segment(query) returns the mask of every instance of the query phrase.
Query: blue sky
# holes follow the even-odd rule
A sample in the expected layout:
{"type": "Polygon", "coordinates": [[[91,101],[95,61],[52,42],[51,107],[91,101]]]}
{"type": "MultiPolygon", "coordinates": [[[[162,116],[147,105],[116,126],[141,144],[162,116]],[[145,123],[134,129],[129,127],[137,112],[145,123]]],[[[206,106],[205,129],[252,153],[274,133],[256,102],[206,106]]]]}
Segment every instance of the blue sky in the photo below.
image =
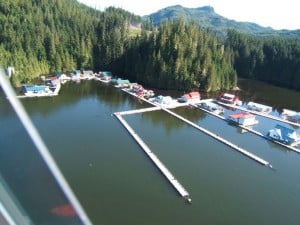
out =
{"type": "Polygon", "coordinates": [[[186,7],[193,8],[209,5],[213,7],[217,13],[229,19],[232,19],[238,21],[245,21],[258,23],[262,26],[269,26],[275,29],[300,29],[300,1],[296,0],[222,0],[145,0],[147,1],[139,0],[77,0],[80,2],[97,9],[103,10],[110,6],[120,7],[131,12],[141,16],[150,14],[164,7],[175,5],[181,5],[186,7]]]}

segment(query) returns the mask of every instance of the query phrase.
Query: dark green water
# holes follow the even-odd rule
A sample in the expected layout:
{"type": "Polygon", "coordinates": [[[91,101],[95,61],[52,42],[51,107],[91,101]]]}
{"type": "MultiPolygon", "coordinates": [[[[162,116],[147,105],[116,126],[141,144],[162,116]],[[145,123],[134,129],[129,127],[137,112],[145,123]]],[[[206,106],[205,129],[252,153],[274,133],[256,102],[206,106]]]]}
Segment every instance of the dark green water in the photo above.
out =
{"type": "MultiPolygon", "coordinates": [[[[270,162],[276,170],[262,166],[164,112],[158,111],[132,115],[124,117],[135,130],[188,191],[193,199],[192,205],[188,205],[161,174],[119,122],[111,113],[132,109],[148,107],[148,104],[140,102],[132,97],[108,85],[92,82],[83,82],[79,84],[68,84],[63,87],[60,95],[54,98],[34,99],[22,99],[23,103],[33,121],[88,215],[95,225],[141,225],[180,225],[184,224],[195,225],[204,224],[223,225],[270,225],[300,225],[300,154],[292,152],[250,133],[241,133],[239,129],[219,119],[206,114],[197,109],[179,108],[174,111],[229,140],[270,162]]],[[[32,151],[33,147],[24,130],[4,98],[0,98],[0,141],[0,169],[7,179],[17,171],[8,170],[9,165],[16,164],[14,168],[18,168],[18,163],[27,163],[20,159],[10,162],[10,154],[32,151]]],[[[243,80],[240,84],[242,90],[239,94],[244,101],[255,101],[275,107],[274,114],[281,112],[283,107],[300,111],[300,93],[265,85],[261,83],[243,80]]],[[[14,190],[24,199],[29,202],[25,205],[26,210],[38,218],[43,214],[37,209],[30,207],[30,199],[34,202],[39,196],[34,193],[29,194],[23,189],[29,189],[34,179],[27,183],[25,178],[22,185],[17,185],[20,178],[15,182],[14,190]]],[[[277,123],[263,118],[257,129],[264,133],[267,125],[270,129],[277,123]]],[[[44,176],[42,182],[49,183],[44,176]]],[[[39,175],[38,171],[34,174],[39,175]]]]}

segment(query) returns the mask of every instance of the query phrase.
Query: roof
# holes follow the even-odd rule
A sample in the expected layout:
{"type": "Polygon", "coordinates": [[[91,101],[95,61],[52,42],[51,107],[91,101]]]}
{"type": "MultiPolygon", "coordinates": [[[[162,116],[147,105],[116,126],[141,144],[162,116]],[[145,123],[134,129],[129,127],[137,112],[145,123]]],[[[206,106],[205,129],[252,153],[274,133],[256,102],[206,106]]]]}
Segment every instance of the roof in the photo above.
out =
{"type": "Polygon", "coordinates": [[[286,135],[296,132],[294,130],[283,126],[279,124],[278,123],[275,127],[275,129],[279,129],[281,132],[283,136],[288,136],[286,135]]]}
{"type": "Polygon", "coordinates": [[[222,98],[226,97],[224,98],[229,98],[233,99],[235,96],[236,95],[225,93],[220,97],[224,97],[222,98]]]}
{"type": "Polygon", "coordinates": [[[42,86],[37,85],[34,85],[30,86],[24,86],[24,87],[26,91],[27,92],[32,91],[36,91],[36,92],[45,90],[47,87],[48,86],[40,85],[42,86]]]}
{"type": "Polygon", "coordinates": [[[105,76],[112,76],[112,73],[108,71],[102,71],[101,73],[105,76]]]}
{"type": "Polygon", "coordinates": [[[238,113],[230,115],[230,117],[235,118],[233,119],[238,119],[242,118],[246,119],[244,118],[250,118],[255,117],[255,115],[247,113],[241,112],[242,113],[238,113]]]}
{"type": "Polygon", "coordinates": [[[198,92],[189,92],[191,93],[184,94],[184,97],[188,98],[186,99],[196,98],[200,97],[200,93],[198,92]]]}
{"type": "Polygon", "coordinates": [[[130,81],[126,79],[126,80],[121,79],[117,79],[116,83],[117,82],[119,84],[129,84],[130,82],[130,81]]]}
{"type": "Polygon", "coordinates": [[[209,101],[206,101],[202,103],[203,105],[211,108],[215,107],[216,108],[221,108],[219,105],[209,101]]]}
{"type": "Polygon", "coordinates": [[[64,73],[57,71],[53,73],[55,74],[54,75],[59,77],[60,76],[64,73]]]}
{"type": "Polygon", "coordinates": [[[300,136],[292,129],[285,127],[281,125],[277,124],[275,127],[275,129],[270,130],[269,133],[270,133],[269,136],[270,136],[275,139],[279,141],[281,141],[285,143],[291,144],[296,141],[298,141],[300,140],[300,136]],[[275,134],[274,138],[272,135],[272,134],[275,134]]]}

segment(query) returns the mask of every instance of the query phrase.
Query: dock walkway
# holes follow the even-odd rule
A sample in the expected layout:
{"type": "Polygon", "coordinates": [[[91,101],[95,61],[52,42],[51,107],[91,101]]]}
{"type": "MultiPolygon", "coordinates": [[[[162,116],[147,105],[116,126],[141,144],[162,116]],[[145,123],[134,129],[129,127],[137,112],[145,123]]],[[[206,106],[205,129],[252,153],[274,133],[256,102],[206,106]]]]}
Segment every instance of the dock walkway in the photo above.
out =
{"type": "Polygon", "coordinates": [[[166,167],[159,159],[150,149],[139,136],[122,117],[122,113],[113,113],[136,141],[140,146],[143,150],[157,167],[179,193],[182,197],[183,197],[190,203],[191,203],[191,199],[188,192],[185,189],[166,167]]]}
{"type": "Polygon", "coordinates": [[[272,165],[268,162],[261,158],[255,155],[236,145],[214,133],[207,130],[194,123],[175,113],[167,109],[162,109],[165,111],[183,121],[190,125],[206,134],[223,143],[229,146],[239,152],[243,154],[253,160],[265,166],[270,166],[272,169],[272,165]]]}

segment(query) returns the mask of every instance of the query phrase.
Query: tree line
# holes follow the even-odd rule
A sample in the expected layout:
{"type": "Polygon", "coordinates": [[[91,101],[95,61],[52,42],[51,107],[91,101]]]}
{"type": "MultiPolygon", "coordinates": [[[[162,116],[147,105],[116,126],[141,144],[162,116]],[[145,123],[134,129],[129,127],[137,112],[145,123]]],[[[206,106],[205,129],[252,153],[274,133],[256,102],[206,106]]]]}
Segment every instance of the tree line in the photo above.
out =
{"type": "Polygon", "coordinates": [[[288,37],[283,38],[281,37],[269,37],[259,38],[239,33],[234,30],[229,30],[226,42],[227,47],[232,50],[234,60],[233,65],[240,77],[255,79],[271,83],[280,86],[297,90],[300,91],[300,38],[288,37]]]}
{"type": "Polygon", "coordinates": [[[216,36],[201,28],[194,23],[187,23],[183,20],[173,21],[167,21],[159,27],[153,27],[150,21],[143,22],[141,17],[137,16],[118,8],[111,7],[102,12],[85,6],[74,0],[35,0],[31,1],[15,0],[0,1],[0,26],[2,31],[0,35],[0,65],[4,67],[9,66],[14,66],[17,72],[13,81],[15,85],[31,82],[35,78],[43,74],[47,74],[57,71],[67,72],[77,69],[109,70],[121,77],[136,81],[149,86],[165,89],[213,91],[233,89],[237,84],[238,76],[261,80],[299,90],[300,84],[299,39],[278,38],[260,38],[242,34],[230,29],[225,41],[218,40],[216,36]]]}

